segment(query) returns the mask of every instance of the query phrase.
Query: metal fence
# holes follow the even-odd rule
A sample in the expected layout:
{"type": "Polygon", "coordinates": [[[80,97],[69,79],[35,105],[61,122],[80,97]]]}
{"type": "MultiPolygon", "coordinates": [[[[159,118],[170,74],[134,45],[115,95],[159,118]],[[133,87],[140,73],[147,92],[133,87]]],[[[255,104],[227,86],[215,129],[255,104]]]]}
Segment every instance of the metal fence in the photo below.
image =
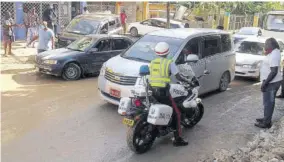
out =
{"type": "MultiPolygon", "coordinates": [[[[2,2],[0,3],[1,5],[1,20],[4,20],[4,15],[6,14],[3,14],[7,11],[11,13],[13,19],[15,19],[16,15],[15,10],[16,6],[15,8],[15,3],[11,2],[2,2]]],[[[2,21],[1,22],[2,24],[2,21]]]]}
{"type": "Polygon", "coordinates": [[[248,27],[253,26],[254,15],[231,15],[230,19],[229,30],[237,30],[243,27],[248,27]]]}
{"type": "Polygon", "coordinates": [[[110,12],[114,14],[115,12],[115,3],[111,2],[87,2],[87,8],[89,12],[102,12],[107,10],[112,11],[110,12]]]}

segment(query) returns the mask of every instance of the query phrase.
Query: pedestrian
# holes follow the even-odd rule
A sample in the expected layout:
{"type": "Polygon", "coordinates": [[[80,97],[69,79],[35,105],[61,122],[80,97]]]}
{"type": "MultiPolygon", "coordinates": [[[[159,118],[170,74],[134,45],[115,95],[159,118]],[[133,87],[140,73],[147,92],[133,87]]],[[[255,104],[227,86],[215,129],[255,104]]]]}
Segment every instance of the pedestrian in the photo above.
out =
{"type": "Polygon", "coordinates": [[[184,28],[190,28],[189,23],[185,23],[184,28]]]}
{"type": "Polygon", "coordinates": [[[280,68],[281,58],[280,48],[278,43],[277,42],[274,38],[270,38],[266,40],[265,45],[265,55],[266,55],[261,65],[260,73],[262,82],[261,89],[263,96],[264,114],[264,118],[256,119],[257,123],[254,125],[261,128],[269,128],[272,126],[272,122],[271,122],[273,114],[275,104],[275,100],[276,94],[280,86],[282,80],[282,76],[280,68]]]}
{"type": "Polygon", "coordinates": [[[54,31],[49,28],[48,27],[47,22],[44,21],[40,27],[39,28],[38,35],[33,38],[31,42],[28,43],[30,44],[34,41],[38,39],[39,40],[38,47],[38,54],[43,52],[46,51],[54,49],[55,48],[54,31]]]}
{"type": "Polygon", "coordinates": [[[44,11],[43,16],[43,21],[47,22],[48,28],[50,28],[53,32],[54,30],[54,25],[53,23],[55,16],[54,17],[55,14],[53,10],[53,6],[51,5],[49,5],[47,9],[44,11]]]}
{"type": "Polygon", "coordinates": [[[83,8],[83,14],[89,14],[89,12],[86,6],[83,8]]]}
{"type": "Polygon", "coordinates": [[[123,9],[120,15],[121,21],[121,22],[123,29],[124,34],[126,34],[127,27],[126,23],[127,19],[127,16],[125,10],[123,9]]]}
{"type": "Polygon", "coordinates": [[[282,78],[281,88],[280,95],[276,96],[276,98],[282,98],[283,100],[284,96],[284,56],[282,59],[282,74],[283,80],[282,78]]]}
{"type": "Polygon", "coordinates": [[[23,13],[24,11],[23,16],[23,20],[25,28],[25,34],[27,35],[25,35],[27,38],[28,28],[29,28],[28,21],[28,13],[29,11],[27,7],[25,5],[23,8],[23,13]]]}
{"type": "Polygon", "coordinates": [[[4,56],[7,57],[8,55],[12,55],[11,48],[12,50],[12,41],[13,43],[15,38],[14,36],[14,32],[13,27],[18,26],[20,25],[15,24],[10,12],[6,11],[4,14],[4,18],[3,21],[5,21],[1,24],[3,24],[3,37],[4,49],[5,53],[4,51],[4,56]],[[7,47],[8,49],[8,54],[7,51],[7,47]]]}
{"type": "Polygon", "coordinates": [[[52,13],[53,17],[54,26],[53,24],[54,30],[54,34],[56,38],[57,36],[58,32],[57,34],[58,23],[59,19],[58,21],[58,14],[57,10],[58,12],[58,8],[55,3],[54,5],[53,3],[53,15],[52,13]]]}
{"type": "MultiPolygon", "coordinates": [[[[27,41],[27,45],[37,34],[37,33],[39,22],[39,17],[37,13],[36,14],[36,10],[34,6],[31,10],[31,11],[28,15],[28,24],[29,28],[28,26],[27,41]]],[[[35,47],[33,42],[32,45],[33,49],[35,47]]]]}

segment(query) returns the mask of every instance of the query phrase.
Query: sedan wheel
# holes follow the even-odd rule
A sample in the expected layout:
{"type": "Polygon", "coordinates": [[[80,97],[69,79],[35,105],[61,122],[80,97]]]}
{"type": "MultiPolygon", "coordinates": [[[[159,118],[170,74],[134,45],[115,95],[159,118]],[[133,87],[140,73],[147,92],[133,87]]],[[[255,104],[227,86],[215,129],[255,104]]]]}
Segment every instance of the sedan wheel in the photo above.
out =
{"type": "Polygon", "coordinates": [[[136,37],[138,36],[138,32],[137,28],[134,27],[130,29],[130,32],[131,36],[136,37]]]}
{"type": "Polygon", "coordinates": [[[63,73],[62,75],[63,79],[68,80],[78,80],[81,76],[81,69],[77,64],[73,63],[71,63],[67,64],[64,68],[63,73]]]}
{"type": "Polygon", "coordinates": [[[230,81],[230,76],[229,72],[225,72],[225,74],[224,72],[220,80],[219,87],[219,91],[222,91],[220,92],[225,91],[226,91],[229,85],[230,81]]]}

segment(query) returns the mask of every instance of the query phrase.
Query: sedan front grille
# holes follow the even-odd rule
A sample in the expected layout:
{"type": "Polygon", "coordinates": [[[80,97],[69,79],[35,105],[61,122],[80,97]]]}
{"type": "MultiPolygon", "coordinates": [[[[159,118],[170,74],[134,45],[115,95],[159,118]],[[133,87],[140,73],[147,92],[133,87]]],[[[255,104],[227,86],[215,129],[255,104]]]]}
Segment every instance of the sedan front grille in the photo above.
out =
{"type": "Polygon", "coordinates": [[[135,85],[137,78],[138,77],[125,76],[117,74],[107,71],[105,73],[105,77],[107,80],[120,85],[126,85],[130,86],[135,85]]]}

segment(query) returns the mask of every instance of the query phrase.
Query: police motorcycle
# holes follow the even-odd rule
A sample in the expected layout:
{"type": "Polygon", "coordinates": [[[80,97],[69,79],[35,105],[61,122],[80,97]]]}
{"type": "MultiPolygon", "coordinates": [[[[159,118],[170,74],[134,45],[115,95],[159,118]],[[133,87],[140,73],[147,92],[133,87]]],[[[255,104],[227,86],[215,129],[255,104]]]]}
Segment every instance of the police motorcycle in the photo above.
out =
{"type": "MultiPolygon", "coordinates": [[[[127,134],[127,144],[130,149],[134,152],[140,154],[144,153],[150,149],[154,142],[156,138],[167,135],[175,130],[173,119],[173,109],[171,106],[159,103],[152,95],[152,91],[146,76],[150,74],[148,65],[140,66],[140,72],[141,80],[143,84],[136,86],[134,90],[131,91],[133,97],[129,97],[121,98],[119,105],[118,112],[120,115],[124,116],[123,123],[129,127],[127,134]]],[[[181,125],[185,128],[191,128],[199,122],[203,116],[204,112],[204,108],[200,98],[198,98],[198,94],[199,84],[197,80],[186,83],[168,84],[170,94],[176,105],[181,111],[181,125]]],[[[206,70],[203,75],[197,78],[198,79],[205,75],[209,74],[206,70]]]]}

